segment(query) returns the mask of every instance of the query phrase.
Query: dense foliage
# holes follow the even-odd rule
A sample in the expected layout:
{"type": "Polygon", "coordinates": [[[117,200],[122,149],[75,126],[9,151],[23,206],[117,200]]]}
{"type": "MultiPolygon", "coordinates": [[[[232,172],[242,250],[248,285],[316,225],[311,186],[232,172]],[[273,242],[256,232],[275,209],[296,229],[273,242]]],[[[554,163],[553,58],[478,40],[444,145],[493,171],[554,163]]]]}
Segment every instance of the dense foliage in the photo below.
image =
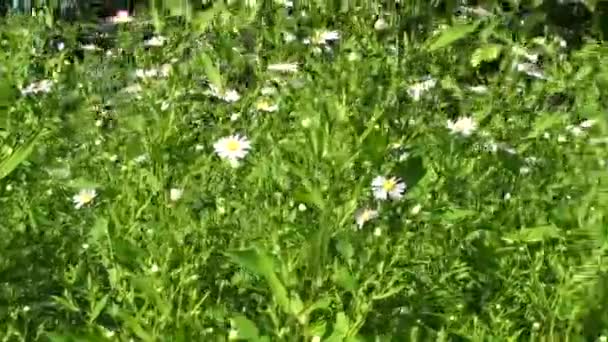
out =
{"type": "Polygon", "coordinates": [[[608,333],[607,221],[608,207],[606,116],[608,75],[607,48],[590,33],[573,42],[553,30],[518,32],[509,16],[466,11],[455,17],[419,20],[401,13],[364,8],[330,8],[302,11],[267,2],[254,10],[221,5],[166,20],[155,11],[150,20],[122,18],[116,26],[59,25],[48,10],[33,16],[8,15],[0,25],[0,321],[0,336],[5,341],[223,341],[227,339],[257,341],[578,340],[605,340],[608,333]]]}

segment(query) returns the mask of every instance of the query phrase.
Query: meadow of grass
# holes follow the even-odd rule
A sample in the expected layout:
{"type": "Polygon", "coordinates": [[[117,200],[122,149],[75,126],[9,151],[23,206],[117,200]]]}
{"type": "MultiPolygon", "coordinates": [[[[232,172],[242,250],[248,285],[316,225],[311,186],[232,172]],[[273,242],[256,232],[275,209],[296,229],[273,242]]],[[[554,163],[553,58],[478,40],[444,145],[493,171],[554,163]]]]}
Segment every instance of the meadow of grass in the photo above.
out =
{"type": "Polygon", "coordinates": [[[187,23],[156,20],[152,36],[141,19],[119,25],[115,44],[77,42],[76,26],[55,25],[49,16],[6,17],[0,27],[0,335],[3,341],[486,341],[605,341],[608,334],[607,220],[608,208],[606,113],[608,77],[607,48],[592,40],[573,52],[558,36],[519,37],[498,18],[460,18],[449,27],[438,21],[425,30],[409,30],[396,13],[378,18],[373,10],[352,9],[348,12],[288,11],[277,5],[256,12],[219,7],[187,23]]]}

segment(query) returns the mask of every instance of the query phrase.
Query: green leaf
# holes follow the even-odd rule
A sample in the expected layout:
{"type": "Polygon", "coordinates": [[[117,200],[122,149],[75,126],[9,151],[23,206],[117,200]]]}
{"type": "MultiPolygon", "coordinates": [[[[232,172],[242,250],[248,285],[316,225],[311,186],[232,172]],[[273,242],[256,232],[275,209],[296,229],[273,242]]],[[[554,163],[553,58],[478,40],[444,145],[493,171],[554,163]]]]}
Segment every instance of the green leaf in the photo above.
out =
{"type": "Polygon", "coordinates": [[[336,266],[334,273],[332,277],[334,282],[339,286],[343,288],[347,291],[352,293],[356,293],[358,286],[357,280],[353,277],[347,268],[342,266],[336,266]]]}
{"type": "Polygon", "coordinates": [[[269,256],[254,249],[249,249],[245,250],[235,251],[224,253],[236,263],[252,272],[264,277],[267,281],[270,287],[274,297],[277,302],[286,313],[292,313],[289,297],[287,291],[274,271],[273,261],[269,256]]]}
{"type": "Polygon", "coordinates": [[[224,90],[224,86],[221,74],[219,68],[215,65],[210,57],[206,53],[202,53],[199,57],[199,61],[202,65],[209,80],[215,87],[217,87],[220,92],[224,90]]]}
{"type": "Polygon", "coordinates": [[[91,323],[100,315],[102,311],[105,307],[107,303],[109,296],[107,293],[100,301],[96,302],[90,315],[89,319],[89,323],[91,323]]]}
{"type": "Polygon", "coordinates": [[[331,335],[324,342],[342,342],[347,337],[350,324],[347,316],[343,312],[339,312],[336,317],[336,320],[333,326],[333,330],[331,335]]]}
{"type": "Polygon", "coordinates": [[[30,138],[28,142],[16,149],[10,156],[0,163],[0,179],[4,178],[14,171],[18,166],[28,158],[33,151],[35,146],[44,135],[42,131],[40,131],[30,138]]]}
{"type": "Polygon", "coordinates": [[[398,176],[402,178],[406,185],[407,189],[411,189],[417,185],[424,177],[427,171],[424,165],[422,157],[418,156],[411,156],[404,161],[399,163],[396,167],[396,172],[398,176]]]}
{"type": "Polygon", "coordinates": [[[537,137],[552,127],[562,123],[563,119],[563,116],[558,114],[548,112],[550,113],[544,113],[538,117],[535,121],[533,125],[533,130],[527,135],[526,139],[533,139],[537,137]]]}
{"type": "Polygon", "coordinates": [[[554,225],[550,224],[550,225],[541,226],[529,228],[524,228],[514,233],[507,236],[503,237],[504,240],[511,242],[519,242],[530,243],[547,241],[553,239],[558,239],[561,237],[560,230],[554,225]]]}
{"type": "Polygon", "coordinates": [[[212,21],[218,13],[222,12],[225,8],[224,3],[220,1],[216,1],[213,6],[209,9],[205,11],[196,11],[193,17],[192,23],[194,27],[197,32],[204,32],[207,28],[207,27],[211,25],[212,21]]]}
{"type": "Polygon", "coordinates": [[[259,335],[259,331],[256,325],[251,321],[241,314],[231,319],[231,324],[233,328],[237,330],[238,334],[238,338],[243,339],[250,340],[257,340],[259,335]]]}
{"type": "Polygon", "coordinates": [[[448,211],[441,216],[446,220],[450,222],[457,221],[473,216],[477,215],[476,211],[464,209],[453,208],[448,211]]]}
{"type": "Polygon", "coordinates": [[[477,67],[483,62],[490,62],[494,61],[499,57],[502,50],[503,46],[498,44],[488,44],[477,48],[473,53],[471,57],[471,64],[473,67],[477,67]]]}
{"type": "Polygon", "coordinates": [[[475,31],[479,24],[479,22],[472,24],[458,24],[447,29],[440,33],[438,37],[434,38],[431,38],[432,42],[427,42],[429,51],[434,51],[448,46],[460,39],[464,38],[470,34],[475,31]]]}
{"type": "Polygon", "coordinates": [[[66,186],[71,188],[78,189],[95,189],[100,187],[100,184],[91,180],[83,178],[78,178],[67,182],[66,186]]]}

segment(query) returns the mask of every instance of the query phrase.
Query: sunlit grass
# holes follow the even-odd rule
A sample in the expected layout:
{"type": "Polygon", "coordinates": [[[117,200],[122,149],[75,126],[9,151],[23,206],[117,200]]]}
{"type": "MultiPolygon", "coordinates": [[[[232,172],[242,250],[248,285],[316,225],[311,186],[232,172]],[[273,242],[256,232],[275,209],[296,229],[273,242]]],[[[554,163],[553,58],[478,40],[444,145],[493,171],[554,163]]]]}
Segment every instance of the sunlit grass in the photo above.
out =
{"type": "Polygon", "coordinates": [[[491,339],[597,340],[608,334],[605,285],[606,205],[605,89],[608,73],[603,46],[591,44],[569,54],[555,37],[527,42],[515,41],[498,21],[442,29],[433,36],[404,35],[389,14],[380,25],[376,16],[362,10],[348,14],[287,11],[279,7],[257,13],[224,9],[213,21],[166,25],[154,38],[144,37],[145,26],[138,19],[122,24],[115,47],[82,48],[72,29],[46,28],[43,18],[10,17],[0,28],[0,234],[0,335],[6,340],[63,340],[221,341],[238,338],[253,341],[337,341],[491,339]],[[524,45],[540,55],[521,54],[524,45]]]}

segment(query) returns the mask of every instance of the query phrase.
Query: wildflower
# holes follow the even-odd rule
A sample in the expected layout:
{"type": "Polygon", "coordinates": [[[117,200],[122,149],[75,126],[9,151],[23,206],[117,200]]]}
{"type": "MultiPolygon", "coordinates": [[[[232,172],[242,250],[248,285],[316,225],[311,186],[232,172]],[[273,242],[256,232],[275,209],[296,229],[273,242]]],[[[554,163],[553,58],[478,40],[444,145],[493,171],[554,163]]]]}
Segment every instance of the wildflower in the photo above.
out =
{"type": "Polygon", "coordinates": [[[64,50],[65,46],[65,43],[61,42],[59,42],[56,47],[58,51],[60,51],[64,50]]]}
{"type": "Polygon", "coordinates": [[[333,31],[319,30],[314,33],[312,38],[310,40],[313,44],[318,45],[324,45],[331,41],[334,41],[339,39],[341,34],[337,31],[333,31]]]}
{"type": "Polygon", "coordinates": [[[298,206],[298,210],[302,212],[306,211],[307,209],[306,205],[302,203],[301,202],[298,206]]]}
{"type": "Polygon", "coordinates": [[[183,189],[176,188],[172,188],[171,190],[170,188],[170,192],[169,196],[171,201],[175,202],[182,198],[183,194],[183,189]]]}
{"type": "Polygon", "coordinates": [[[384,18],[379,18],[374,24],[374,29],[377,31],[382,31],[387,29],[388,28],[388,24],[384,18]]]}
{"type": "Polygon", "coordinates": [[[269,112],[274,112],[278,110],[278,105],[270,103],[268,100],[262,99],[263,100],[259,100],[256,104],[256,108],[258,111],[269,112]]]}
{"type": "Polygon", "coordinates": [[[121,10],[116,13],[116,15],[109,18],[108,19],[110,22],[118,24],[119,23],[125,23],[133,21],[133,17],[129,15],[129,12],[125,10],[121,10]]]}
{"type": "Polygon", "coordinates": [[[293,34],[289,32],[283,32],[283,39],[285,43],[289,43],[294,41],[296,40],[296,36],[293,34]]]}
{"type": "Polygon", "coordinates": [[[240,96],[236,90],[230,89],[225,90],[221,90],[217,87],[214,85],[210,85],[210,90],[208,94],[215,97],[231,103],[238,101],[240,98],[240,96]]]}
{"type": "Polygon", "coordinates": [[[75,204],[75,209],[79,209],[93,201],[97,195],[96,190],[94,189],[82,189],[79,193],[73,196],[73,201],[75,204]]]}
{"type": "Polygon", "coordinates": [[[301,125],[305,128],[308,128],[312,124],[312,120],[309,118],[305,118],[301,121],[301,125]]]}
{"type": "Polygon", "coordinates": [[[375,235],[373,236],[380,237],[382,235],[382,231],[381,228],[377,227],[377,229],[376,227],[373,234],[375,235]]]}
{"type": "Polygon", "coordinates": [[[134,94],[138,93],[142,91],[142,89],[141,85],[137,84],[132,84],[123,89],[126,93],[133,94],[134,94]]]}
{"type": "Polygon", "coordinates": [[[224,137],[218,140],[214,145],[215,152],[222,158],[226,159],[232,162],[235,162],[245,157],[249,151],[251,147],[249,140],[245,137],[241,137],[240,135],[231,135],[233,136],[224,137]]]}
{"type": "Polygon", "coordinates": [[[277,64],[272,64],[268,65],[267,70],[281,72],[294,73],[298,71],[298,64],[294,63],[275,63],[277,64]]]}
{"type": "Polygon", "coordinates": [[[373,193],[375,198],[380,200],[384,200],[391,199],[396,200],[401,199],[406,188],[406,185],[399,178],[393,177],[387,178],[382,176],[378,176],[373,179],[372,184],[373,193]]]}
{"type": "Polygon", "coordinates": [[[152,272],[150,273],[156,273],[160,270],[158,265],[154,264],[151,267],[150,271],[152,272]]]}
{"type": "Polygon", "coordinates": [[[460,134],[466,137],[470,136],[476,129],[477,125],[473,118],[467,117],[460,117],[455,122],[451,120],[447,120],[447,126],[449,130],[450,130],[452,134],[460,134]]]}
{"type": "Polygon", "coordinates": [[[580,136],[583,134],[583,130],[578,126],[568,125],[566,128],[566,130],[570,132],[573,136],[580,136]]]}
{"type": "Polygon", "coordinates": [[[164,45],[166,41],[166,38],[162,36],[155,36],[145,41],[144,42],[144,46],[155,47],[159,47],[164,45]]]}
{"type": "Polygon", "coordinates": [[[80,46],[83,50],[90,51],[95,51],[100,49],[94,44],[84,44],[80,46]]]}
{"type": "Polygon", "coordinates": [[[236,112],[234,113],[232,113],[230,117],[230,120],[234,122],[235,121],[237,121],[240,117],[240,113],[236,112]]]}
{"type": "Polygon", "coordinates": [[[487,88],[487,87],[482,85],[478,85],[476,86],[471,86],[470,85],[469,90],[474,93],[481,94],[486,93],[488,89],[487,88]]]}
{"type": "Polygon", "coordinates": [[[347,59],[349,62],[353,62],[358,61],[361,59],[360,55],[356,52],[350,52],[347,57],[347,59]]]}
{"type": "Polygon", "coordinates": [[[427,80],[413,84],[408,89],[408,94],[412,97],[414,101],[417,101],[422,97],[423,93],[424,93],[433,88],[436,86],[436,80],[428,78],[427,80]]]}
{"type": "Polygon", "coordinates": [[[366,208],[357,211],[355,215],[355,219],[356,223],[357,224],[359,229],[361,229],[365,223],[369,221],[378,217],[378,211],[372,209],[366,208]]]}
{"type": "Polygon", "coordinates": [[[545,75],[544,74],[541,69],[536,66],[535,64],[529,63],[519,63],[517,64],[516,65],[516,70],[520,72],[522,72],[528,75],[529,76],[540,79],[546,79],[545,75]]]}
{"type": "Polygon", "coordinates": [[[261,94],[265,96],[267,96],[271,95],[276,94],[277,91],[275,87],[269,86],[264,86],[260,91],[261,94]]]}
{"type": "Polygon", "coordinates": [[[49,93],[51,90],[52,86],[54,82],[50,80],[43,80],[41,81],[32,83],[26,87],[21,90],[22,95],[36,94],[43,93],[49,93]]]}
{"type": "Polygon", "coordinates": [[[410,212],[412,215],[416,215],[421,211],[422,207],[420,204],[418,204],[414,206],[410,211],[410,212]]]}
{"type": "Polygon", "coordinates": [[[597,120],[591,119],[587,119],[580,123],[579,126],[581,128],[586,129],[590,128],[595,125],[596,121],[597,120]]]}

